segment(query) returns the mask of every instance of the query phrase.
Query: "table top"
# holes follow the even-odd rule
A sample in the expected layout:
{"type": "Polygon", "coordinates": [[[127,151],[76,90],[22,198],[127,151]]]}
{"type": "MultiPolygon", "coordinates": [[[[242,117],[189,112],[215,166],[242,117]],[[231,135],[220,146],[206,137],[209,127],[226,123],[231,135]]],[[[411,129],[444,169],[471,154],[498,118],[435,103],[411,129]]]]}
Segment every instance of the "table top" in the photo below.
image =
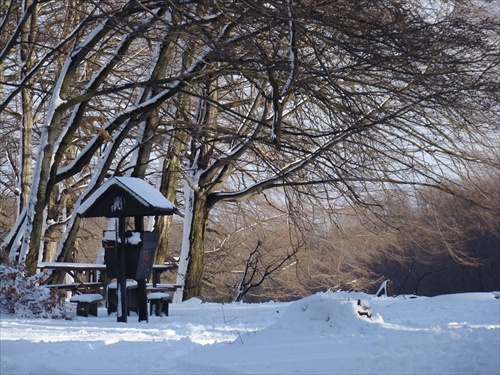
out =
{"type": "MultiPolygon", "coordinates": [[[[36,268],[43,269],[50,269],[73,270],[106,270],[106,264],[88,263],[84,263],[62,262],[39,262],[36,268]]],[[[167,263],[160,265],[153,265],[153,270],[169,270],[175,268],[177,265],[173,263],[167,263]]]]}
{"type": "Polygon", "coordinates": [[[83,263],[61,262],[40,262],[37,264],[37,268],[42,269],[46,269],[79,270],[77,269],[84,270],[106,270],[106,264],[87,263],[83,263]]]}

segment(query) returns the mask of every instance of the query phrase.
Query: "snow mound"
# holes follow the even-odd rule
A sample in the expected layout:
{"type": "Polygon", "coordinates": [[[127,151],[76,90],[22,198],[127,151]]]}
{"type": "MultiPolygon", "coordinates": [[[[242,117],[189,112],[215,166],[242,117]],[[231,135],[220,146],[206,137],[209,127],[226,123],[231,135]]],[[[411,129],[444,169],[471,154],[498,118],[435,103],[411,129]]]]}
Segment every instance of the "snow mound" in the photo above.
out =
{"type": "Polygon", "coordinates": [[[203,302],[202,300],[196,297],[193,297],[189,299],[182,302],[182,305],[185,306],[198,306],[202,304],[203,302]]]}
{"type": "Polygon", "coordinates": [[[323,332],[332,330],[345,329],[357,329],[365,327],[375,322],[383,322],[382,318],[377,314],[373,315],[368,299],[340,299],[333,293],[319,293],[305,298],[295,302],[291,305],[282,318],[277,321],[273,326],[274,329],[293,330],[299,330],[304,331],[304,329],[323,332]]]}

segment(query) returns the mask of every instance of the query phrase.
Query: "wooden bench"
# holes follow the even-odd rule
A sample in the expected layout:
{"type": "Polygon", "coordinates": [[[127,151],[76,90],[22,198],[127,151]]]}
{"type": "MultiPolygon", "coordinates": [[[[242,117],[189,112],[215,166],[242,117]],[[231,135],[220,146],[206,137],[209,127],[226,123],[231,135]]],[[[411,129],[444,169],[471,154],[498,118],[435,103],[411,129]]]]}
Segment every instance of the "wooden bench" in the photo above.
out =
{"type": "MultiPolygon", "coordinates": [[[[130,316],[130,312],[133,311],[139,314],[138,297],[138,282],[130,280],[126,282],[127,293],[128,307],[127,315],[130,316]]],[[[117,289],[118,285],[115,281],[107,286],[107,309],[108,315],[114,312],[117,312],[118,304],[118,300],[117,289]]],[[[147,309],[145,314],[147,315],[147,309]]]]}
{"type": "Polygon", "coordinates": [[[169,313],[169,304],[172,300],[171,296],[167,293],[161,292],[148,293],[147,297],[150,304],[150,315],[154,314],[153,313],[153,307],[155,310],[155,316],[162,316],[163,313],[167,317],[169,313]]]}
{"type": "Polygon", "coordinates": [[[98,294],[83,294],[77,295],[71,297],[69,302],[77,302],[77,308],[76,308],[78,316],[88,317],[89,314],[97,317],[97,311],[98,303],[103,300],[102,295],[98,294]]]}

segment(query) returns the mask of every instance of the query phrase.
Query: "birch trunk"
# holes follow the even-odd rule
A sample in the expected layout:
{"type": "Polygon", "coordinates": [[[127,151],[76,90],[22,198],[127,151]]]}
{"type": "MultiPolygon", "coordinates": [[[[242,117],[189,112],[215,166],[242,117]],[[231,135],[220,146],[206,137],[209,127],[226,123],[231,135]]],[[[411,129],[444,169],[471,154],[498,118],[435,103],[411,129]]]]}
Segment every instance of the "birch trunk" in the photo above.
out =
{"type": "MultiPolygon", "coordinates": [[[[31,88],[32,81],[28,81],[21,91],[22,107],[21,135],[20,170],[19,182],[20,194],[18,208],[19,213],[28,203],[32,176],[32,134],[34,123],[33,110],[34,106],[33,99],[33,91],[31,88]]],[[[21,29],[21,44],[19,56],[21,69],[20,74],[20,82],[24,81],[28,73],[34,65],[33,42],[35,38],[37,19],[37,10],[38,6],[35,6],[28,22],[24,23],[21,29]]],[[[25,9],[31,5],[31,0],[22,5],[25,9]]]]}
{"type": "Polygon", "coordinates": [[[32,178],[32,140],[33,118],[33,114],[32,110],[33,106],[33,94],[30,89],[22,89],[22,95],[23,117],[21,127],[21,153],[20,185],[20,194],[18,208],[18,212],[21,212],[24,207],[28,204],[28,199],[30,190],[30,186],[32,178]]]}

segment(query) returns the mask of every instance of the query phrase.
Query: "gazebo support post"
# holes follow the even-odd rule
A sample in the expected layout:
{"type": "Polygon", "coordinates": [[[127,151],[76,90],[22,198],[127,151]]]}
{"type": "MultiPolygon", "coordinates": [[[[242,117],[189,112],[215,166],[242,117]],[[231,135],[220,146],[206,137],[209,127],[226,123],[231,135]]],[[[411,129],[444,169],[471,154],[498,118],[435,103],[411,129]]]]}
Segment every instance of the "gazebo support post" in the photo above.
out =
{"type": "MultiPolygon", "coordinates": [[[[138,287],[137,293],[138,303],[138,318],[139,322],[144,321],[148,321],[148,309],[147,302],[146,283],[146,279],[137,279],[138,287]]],[[[135,231],[140,232],[144,231],[144,216],[134,216],[135,231]]]]}
{"type": "Polygon", "coordinates": [[[136,280],[138,284],[138,290],[137,294],[138,302],[138,308],[139,322],[142,321],[148,321],[148,310],[147,301],[146,284],[146,280],[144,279],[138,279],[140,280],[136,280]]]}
{"type": "Polygon", "coordinates": [[[126,257],[125,234],[125,217],[122,213],[119,216],[119,236],[120,240],[118,256],[117,263],[118,268],[117,273],[117,295],[118,299],[117,314],[117,322],[127,322],[128,310],[127,292],[126,281],[126,257]]]}

